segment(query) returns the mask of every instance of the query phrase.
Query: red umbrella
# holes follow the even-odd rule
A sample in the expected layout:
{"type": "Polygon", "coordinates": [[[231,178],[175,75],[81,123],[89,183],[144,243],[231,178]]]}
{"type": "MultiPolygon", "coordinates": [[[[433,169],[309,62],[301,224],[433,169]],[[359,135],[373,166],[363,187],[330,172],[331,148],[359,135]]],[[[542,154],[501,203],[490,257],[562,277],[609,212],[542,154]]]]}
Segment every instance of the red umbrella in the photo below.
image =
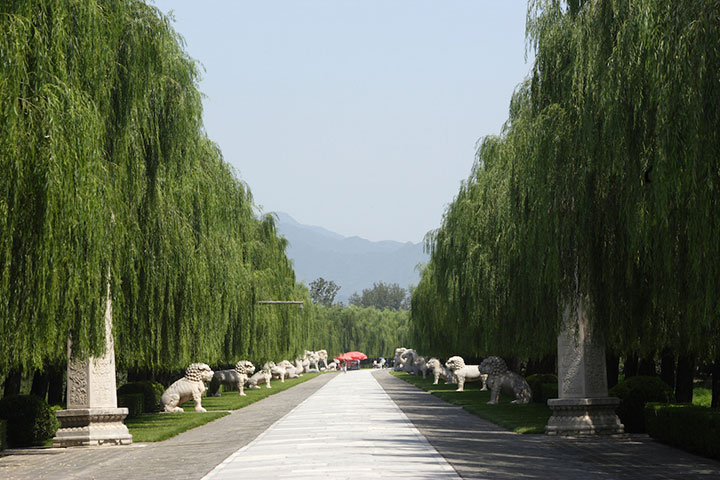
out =
{"type": "Polygon", "coordinates": [[[369,358],[365,354],[361,352],[353,351],[354,352],[349,352],[333,357],[337,360],[346,362],[349,361],[359,360],[363,360],[369,358]]]}

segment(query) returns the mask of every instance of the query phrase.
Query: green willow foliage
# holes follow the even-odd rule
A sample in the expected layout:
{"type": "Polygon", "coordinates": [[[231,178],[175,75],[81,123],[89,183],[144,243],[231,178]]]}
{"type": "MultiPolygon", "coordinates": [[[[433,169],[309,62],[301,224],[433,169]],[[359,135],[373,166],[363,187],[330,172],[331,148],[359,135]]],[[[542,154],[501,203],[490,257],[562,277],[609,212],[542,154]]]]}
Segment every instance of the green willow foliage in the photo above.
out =
{"type": "Polygon", "coordinates": [[[537,55],[529,78],[516,90],[502,136],[483,139],[472,174],[446,212],[441,228],[426,238],[432,257],[412,300],[411,333],[419,345],[435,348],[432,353],[505,354],[535,356],[553,350],[563,308],[579,296],[587,298],[593,324],[616,350],[652,353],[664,347],[708,357],[720,340],[720,160],[720,2],[707,0],[602,0],[586,1],[532,0],[528,16],[528,38],[537,55]]]}
{"type": "Polygon", "coordinates": [[[408,345],[408,311],[382,310],[371,307],[348,306],[344,307],[312,304],[310,314],[317,323],[315,327],[316,334],[311,341],[314,349],[325,348],[331,356],[350,351],[361,351],[371,358],[383,357],[390,358],[394,353],[395,348],[408,345]]]}
{"type": "Polygon", "coordinates": [[[258,305],[256,301],[303,298],[310,305],[307,289],[296,284],[293,269],[285,254],[286,241],[278,237],[273,217],[256,218],[249,189],[241,182],[203,131],[197,64],[187,56],[167,17],[141,0],[10,0],[0,3],[0,267],[0,370],[63,362],[69,336],[76,352],[97,354],[104,351],[104,312],[108,280],[111,286],[116,353],[120,366],[156,370],[183,368],[190,362],[231,363],[242,357],[265,359],[296,355],[309,345],[321,324],[295,307],[258,305]]]}

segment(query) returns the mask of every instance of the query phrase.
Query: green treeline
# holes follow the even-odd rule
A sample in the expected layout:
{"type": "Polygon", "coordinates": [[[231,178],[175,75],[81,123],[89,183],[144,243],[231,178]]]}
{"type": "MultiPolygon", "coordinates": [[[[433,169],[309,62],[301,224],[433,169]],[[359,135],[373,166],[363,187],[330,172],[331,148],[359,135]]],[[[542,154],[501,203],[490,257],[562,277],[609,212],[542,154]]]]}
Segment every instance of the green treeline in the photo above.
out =
{"type": "Polygon", "coordinates": [[[510,104],[509,117],[500,136],[487,137],[481,142],[472,172],[445,213],[442,226],[425,239],[432,256],[413,295],[410,328],[414,347],[425,354],[482,356],[491,354],[535,358],[554,351],[563,311],[581,298],[596,329],[603,334],[614,355],[634,354],[651,358],[663,351],[705,360],[720,357],[720,60],[720,5],[717,1],[679,0],[532,0],[529,7],[527,37],[536,55],[529,77],[517,89],[510,104]]]}
{"type": "Polygon", "coordinates": [[[142,0],[11,0],[0,3],[0,307],[0,376],[65,364],[69,337],[77,354],[104,353],[104,316],[109,282],[112,302],[115,347],[118,369],[151,372],[183,369],[190,363],[231,364],[244,357],[257,362],[296,357],[305,349],[327,349],[330,354],[363,349],[370,355],[392,353],[400,332],[407,332],[407,314],[354,308],[326,308],[313,305],[307,287],[296,283],[294,271],[285,253],[287,241],[277,235],[273,216],[257,216],[250,193],[203,130],[197,65],[183,50],[182,41],[165,16],[142,0]],[[305,305],[261,305],[261,300],[303,300],[305,305]]]}
{"type": "Polygon", "coordinates": [[[328,307],[320,305],[314,305],[317,322],[323,328],[317,328],[317,337],[313,338],[313,343],[320,344],[332,355],[350,351],[360,351],[366,354],[370,359],[379,357],[392,358],[395,348],[408,344],[408,324],[409,312],[387,309],[382,310],[372,307],[344,306],[336,306],[328,307]]]}

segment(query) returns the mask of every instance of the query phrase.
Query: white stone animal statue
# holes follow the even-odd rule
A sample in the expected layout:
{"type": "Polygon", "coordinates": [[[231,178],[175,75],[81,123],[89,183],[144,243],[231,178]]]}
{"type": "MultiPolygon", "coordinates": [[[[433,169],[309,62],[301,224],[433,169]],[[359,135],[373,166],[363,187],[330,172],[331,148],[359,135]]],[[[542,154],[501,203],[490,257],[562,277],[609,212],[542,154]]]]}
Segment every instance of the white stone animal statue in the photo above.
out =
{"type": "Polygon", "coordinates": [[[458,385],[457,391],[464,391],[464,386],[465,382],[482,381],[483,383],[481,390],[487,390],[486,381],[487,375],[483,374],[482,375],[478,369],[478,365],[466,365],[462,357],[458,356],[454,356],[449,358],[445,365],[452,373],[458,385]]]}
{"type": "Polygon", "coordinates": [[[285,378],[287,374],[286,367],[271,362],[267,365],[271,372],[272,378],[280,379],[281,383],[284,383],[285,378]]]}
{"type": "Polygon", "coordinates": [[[285,374],[285,378],[297,378],[300,376],[297,372],[297,368],[292,363],[287,360],[284,360],[279,363],[278,362],[278,366],[285,368],[286,373],[285,374]]]}
{"type": "Polygon", "coordinates": [[[333,371],[337,371],[338,367],[338,365],[336,361],[333,361],[328,364],[327,370],[333,371]]]}
{"type": "Polygon", "coordinates": [[[308,372],[312,370],[319,372],[320,355],[316,352],[305,350],[304,353],[305,355],[304,360],[309,361],[307,370],[308,372]]]}
{"type": "Polygon", "coordinates": [[[260,389],[259,383],[265,382],[266,388],[271,389],[270,381],[272,376],[269,366],[268,368],[264,368],[258,371],[247,380],[248,388],[253,389],[260,389]]]}
{"type": "Polygon", "coordinates": [[[407,373],[413,375],[415,374],[414,363],[417,354],[414,349],[406,349],[406,351],[401,354],[401,361],[403,365],[402,371],[407,373]]]}
{"type": "Polygon", "coordinates": [[[429,370],[427,363],[426,358],[422,356],[417,356],[414,361],[413,368],[414,374],[418,375],[422,374],[423,378],[425,378],[429,370]]]}
{"type": "Polygon", "coordinates": [[[511,403],[518,404],[526,404],[530,402],[532,397],[532,392],[530,387],[522,376],[509,370],[505,362],[502,358],[496,356],[492,356],[487,358],[479,365],[478,370],[481,374],[487,375],[487,385],[491,392],[491,399],[487,404],[497,404],[501,393],[515,398],[511,403]]]}
{"type": "Polygon", "coordinates": [[[299,358],[298,357],[295,361],[295,365],[297,372],[299,376],[302,376],[304,371],[305,371],[304,363],[303,359],[299,358]]]}
{"type": "Polygon", "coordinates": [[[201,403],[201,395],[206,389],[204,382],[208,382],[212,380],[213,376],[213,372],[207,364],[201,363],[194,363],[186,368],[185,376],[172,384],[163,394],[161,398],[162,403],[166,412],[181,412],[185,411],[179,405],[193,399],[196,412],[206,412],[201,403]]]}
{"type": "Polygon", "coordinates": [[[434,380],[433,384],[438,384],[440,378],[443,378],[445,380],[445,384],[455,383],[453,375],[451,370],[443,365],[437,358],[431,358],[427,363],[428,371],[432,373],[434,380]]]}
{"type": "Polygon", "coordinates": [[[328,363],[328,355],[326,350],[322,349],[315,352],[318,356],[319,357],[319,361],[323,363],[326,370],[329,368],[328,363]]]}
{"type": "Polygon", "coordinates": [[[235,366],[235,370],[239,377],[238,391],[240,396],[247,396],[244,392],[244,385],[248,380],[249,376],[255,372],[255,368],[253,364],[249,361],[245,360],[238,361],[235,366]]]}
{"type": "Polygon", "coordinates": [[[395,371],[402,371],[404,366],[403,363],[402,356],[407,350],[408,349],[403,347],[399,347],[395,349],[395,351],[393,369],[395,371]]]}

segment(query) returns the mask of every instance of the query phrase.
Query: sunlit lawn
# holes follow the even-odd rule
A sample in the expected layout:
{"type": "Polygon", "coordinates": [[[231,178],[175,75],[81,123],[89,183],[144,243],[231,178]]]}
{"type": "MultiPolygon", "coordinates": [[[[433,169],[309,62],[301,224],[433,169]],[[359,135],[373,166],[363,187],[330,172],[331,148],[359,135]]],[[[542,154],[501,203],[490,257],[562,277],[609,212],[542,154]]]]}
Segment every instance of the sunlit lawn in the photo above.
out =
{"type": "Polygon", "coordinates": [[[480,391],[481,386],[479,382],[466,383],[463,392],[456,392],[457,385],[453,384],[446,385],[442,379],[437,385],[432,385],[433,379],[429,375],[425,380],[420,376],[412,376],[402,372],[391,372],[392,374],[437,396],[450,403],[462,406],[467,411],[479,417],[518,433],[544,433],[544,429],[551,414],[550,410],[545,404],[533,403],[522,405],[510,403],[513,398],[501,396],[499,405],[488,405],[487,403],[490,399],[490,391],[480,391]]]}
{"type": "Polygon", "coordinates": [[[180,405],[186,411],[182,413],[149,413],[126,419],[125,423],[133,437],[133,442],[155,442],[164,440],[183,432],[210,422],[229,414],[229,410],[236,410],[263,399],[273,394],[278,393],[315,377],[323,373],[309,373],[295,379],[286,379],[283,384],[278,380],[271,381],[271,389],[266,389],[263,383],[261,389],[245,389],[246,397],[239,396],[237,391],[222,392],[220,397],[202,397],[202,406],[209,411],[205,413],[194,412],[194,403],[190,401],[180,405]]]}
{"type": "Polygon", "coordinates": [[[693,395],[693,404],[695,405],[709,408],[711,406],[712,394],[711,389],[699,387],[694,388],[693,395]]]}

